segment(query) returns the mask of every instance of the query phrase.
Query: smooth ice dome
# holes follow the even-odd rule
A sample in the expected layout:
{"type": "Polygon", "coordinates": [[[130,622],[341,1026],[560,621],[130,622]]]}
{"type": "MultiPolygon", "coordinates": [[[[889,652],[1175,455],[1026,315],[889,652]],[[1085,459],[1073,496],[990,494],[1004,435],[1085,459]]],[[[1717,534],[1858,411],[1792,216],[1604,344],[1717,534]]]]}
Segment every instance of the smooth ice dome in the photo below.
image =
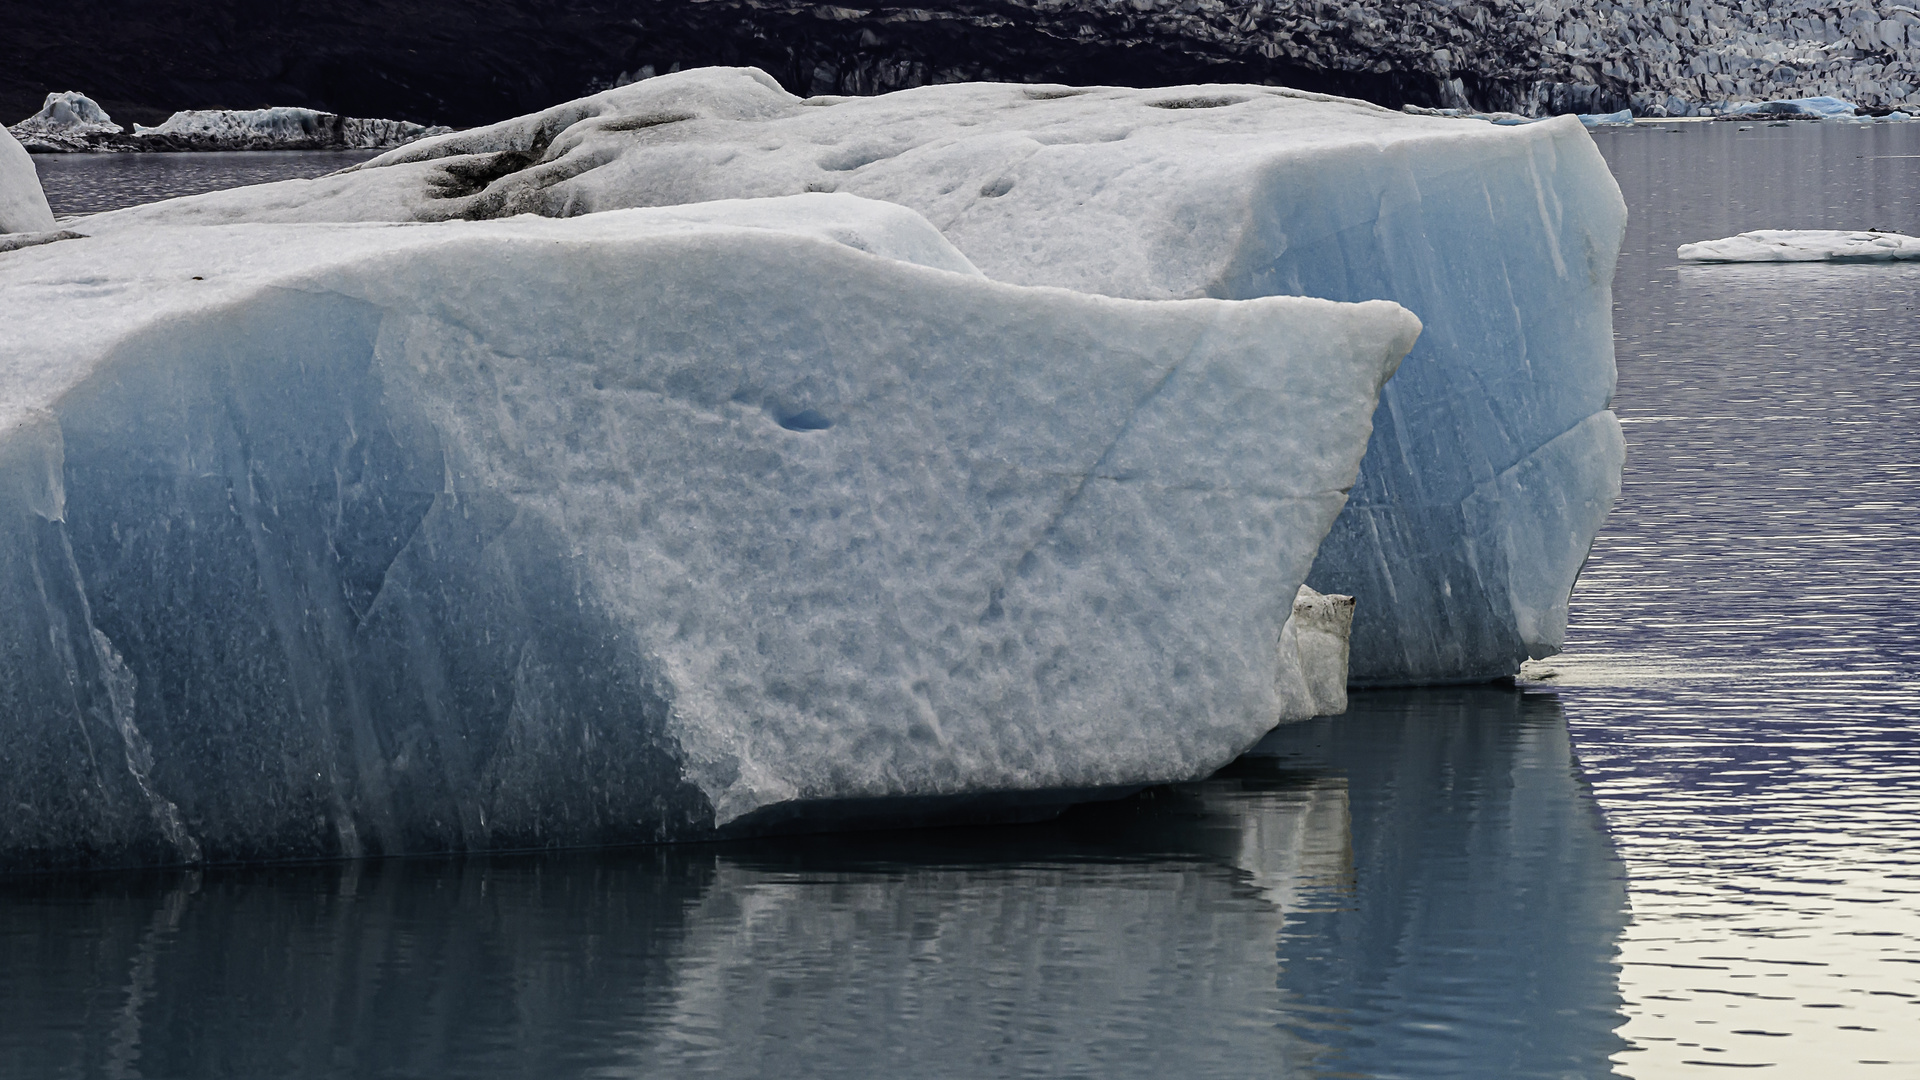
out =
{"type": "Polygon", "coordinates": [[[1378,392],[1419,329],[1399,305],[1296,298],[1140,302],[987,281],[912,211],[841,194],[486,223],[129,229],[0,254],[0,741],[0,863],[279,857],[670,839],[748,827],[797,800],[1097,789],[1198,777],[1229,761],[1277,722],[1337,705],[1342,602],[1298,590],[1359,466],[1378,392]]]}
{"type": "Polygon", "coordinates": [[[40,184],[37,171],[29,154],[6,130],[0,128],[0,234],[41,232],[55,228],[55,220],[40,184]]]}
{"type": "Polygon", "coordinates": [[[1894,233],[1871,231],[1799,230],[1761,230],[1739,234],[1733,237],[1680,245],[1676,255],[1681,261],[1732,263],[1772,262],[1882,262],[1920,259],[1920,238],[1894,233]]]}
{"type": "Polygon", "coordinates": [[[1362,475],[1313,572],[1315,588],[1358,598],[1352,645],[1353,678],[1371,684],[1498,678],[1561,648],[1569,592],[1618,487],[1624,444],[1614,415],[1610,285],[1626,210],[1593,141],[1572,116],[1514,128],[1394,113],[1360,102],[1261,86],[1191,86],[1149,90],[994,84],[935,85],[872,98],[794,98],[757,69],[703,69],[650,79],[496,125],[420,141],[336,176],[184,198],[91,219],[95,231],[153,223],[487,219],[531,212],[560,218],[623,208],[833,190],[917,209],[991,279],[1142,299],[1308,295],[1348,301],[1390,298],[1417,312],[1428,329],[1385,394],[1362,475]]]}

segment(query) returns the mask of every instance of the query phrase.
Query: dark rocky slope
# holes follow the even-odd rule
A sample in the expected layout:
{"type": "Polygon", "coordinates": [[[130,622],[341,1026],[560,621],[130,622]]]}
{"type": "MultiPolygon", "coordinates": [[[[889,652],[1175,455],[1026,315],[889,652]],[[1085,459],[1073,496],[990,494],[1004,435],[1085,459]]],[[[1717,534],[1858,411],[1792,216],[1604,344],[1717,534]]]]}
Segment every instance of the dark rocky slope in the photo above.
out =
{"type": "Polygon", "coordinates": [[[918,7],[858,7],[758,0],[297,0],[274,5],[176,0],[82,0],[64,5],[0,3],[0,120],[34,113],[49,90],[81,90],[123,122],[157,123],[175,109],[296,105],[342,114],[468,126],[528,112],[645,74],[707,64],[759,65],[797,93],[869,93],[963,78],[1158,86],[1193,81],[1254,81],[1362,96],[1384,104],[1465,105],[1521,111],[1690,110],[1703,103],[1829,93],[1885,109],[1920,90],[1920,11],[1892,0],[1346,0],[918,0],[918,7]]]}

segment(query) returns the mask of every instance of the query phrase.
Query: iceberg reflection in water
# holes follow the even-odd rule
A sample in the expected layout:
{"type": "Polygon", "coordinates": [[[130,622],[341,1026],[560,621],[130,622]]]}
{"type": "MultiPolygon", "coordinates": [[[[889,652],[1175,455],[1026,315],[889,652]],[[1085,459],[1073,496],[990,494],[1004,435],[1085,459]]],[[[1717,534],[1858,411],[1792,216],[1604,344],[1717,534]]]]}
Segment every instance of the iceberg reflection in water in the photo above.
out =
{"type": "Polygon", "coordinates": [[[78,1076],[1182,1075],[1555,1077],[1605,1075],[1622,1018],[1614,953],[1626,909],[1619,861],[1570,753],[1565,719],[1554,696],[1494,688],[1358,693],[1348,716],[1286,726],[1213,780],[1080,809],[1049,825],[838,836],[556,855],[8,879],[0,897],[0,1074],[78,1076]]]}

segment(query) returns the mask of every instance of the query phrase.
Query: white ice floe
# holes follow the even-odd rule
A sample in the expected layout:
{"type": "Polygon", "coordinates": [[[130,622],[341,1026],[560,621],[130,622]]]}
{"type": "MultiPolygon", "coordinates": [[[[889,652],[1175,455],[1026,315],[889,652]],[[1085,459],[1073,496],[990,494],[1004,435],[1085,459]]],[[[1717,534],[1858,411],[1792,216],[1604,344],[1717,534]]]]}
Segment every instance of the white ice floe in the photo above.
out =
{"type": "Polygon", "coordinates": [[[41,110],[9,129],[27,147],[42,150],[69,151],[88,148],[90,138],[119,135],[123,130],[102,107],[83,93],[70,91],[49,93],[41,110]]]}
{"type": "Polygon", "coordinates": [[[230,150],[311,149],[317,148],[381,149],[399,146],[424,136],[448,131],[405,121],[354,118],[305,108],[278,107],[252,110],[192,110],[176,112],[158,127],[135,125],[135,135],[146,141],[157,137],[181,140],[200,148],[230,150]]]}
{"type": "Polygon", "coordinates": [[[54,229],[55,220],[40,184],[36,167],[27,151],[4,129],[0,129],[0,234],[31,233],[54,229]]]}
{"type": "Polygon", "coordinates": [[[1676,255],[1681,261],[1732,263],[1774,262],[1871,262],[1920,260],[1920,238],[1890,232],[1830,230],[1762,230],[1743,233],[1732,237],[1680,245],[1676,255]]]}
{"type": "Polygon", "coordinates": [[[1233,758],[1278,721],[1337,706],[1343,602],[1297,591],[1358,470],[1379,392],[1420,328],[1401,306],[1294,298],[1144,302],[988,281],[912,210],[839,195],[475,223],[127,228],[0,255],[0,742],[0,863],[253,857],[695,837],[796,800],[1096,788],[1199,777],[1233,758]]]}
{"type": "Polygon", "coordinates": [[[1261,86],[1207,85],[1144,90],[996,84],[930,86],[872,98],[794,98],[757,69],[703,69],[653,78],[493,126],[422,140],[343,174],[180,199],[93,218],[86,227],[100,232],[145,224],[476,219],[527,213],[564,217],[622,208],[836,189],[917,209],[992,279],[1145,299],[1305,294],[1341,300],[1394,299],[1420,314],[1429,329],[1386,394],[1363,475],[1312,576],[1316,588],[1358,597],[1352,668],[1358,682],[1395,683],[1492,679],[1561,647],[1568,593],[1617,490],[1623,443],[1614,417],[1610,285],[1626,210],[1593,141],[1571,116],[1513,128],[1401,114],[1355,101],[1261,86]]]}

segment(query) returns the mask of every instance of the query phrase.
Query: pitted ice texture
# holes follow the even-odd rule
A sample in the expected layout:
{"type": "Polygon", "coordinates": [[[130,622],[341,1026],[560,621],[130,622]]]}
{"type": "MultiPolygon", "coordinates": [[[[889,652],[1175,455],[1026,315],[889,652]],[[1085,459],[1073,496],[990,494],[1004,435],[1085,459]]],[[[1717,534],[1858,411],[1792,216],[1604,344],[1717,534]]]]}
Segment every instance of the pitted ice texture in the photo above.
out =
{"type": "Polygon", "coordinates": [[[500,124],[420,141],[332,177],[187,198],[93,219],[101,231],[137,223],[487,219],[526,213],[565,217],[625,208],[834,190],[915,208],[991,279],[1142,299],[1303,295],[1350,301],[1389,298],[1417,313],[1427,330],[1384,396],[1362,474],[1309,579],[1318,590],[1357,597],[1351,674],[1363,684],[1469,681],[1500,677],[1563,646],[1570,590],[1617,491],[1625,444],[1610,405],[1614,385],[1610,284],[1624,224],[1624,202],[1593,142],[1572,116],[1514,128],[1392,112],[1360,102],[1261,86],[1208,85],[1146,90],[997,84],[935,85],[872,98],[795,98],[755,69],[700,69],[643,81],[500,124]]]}

